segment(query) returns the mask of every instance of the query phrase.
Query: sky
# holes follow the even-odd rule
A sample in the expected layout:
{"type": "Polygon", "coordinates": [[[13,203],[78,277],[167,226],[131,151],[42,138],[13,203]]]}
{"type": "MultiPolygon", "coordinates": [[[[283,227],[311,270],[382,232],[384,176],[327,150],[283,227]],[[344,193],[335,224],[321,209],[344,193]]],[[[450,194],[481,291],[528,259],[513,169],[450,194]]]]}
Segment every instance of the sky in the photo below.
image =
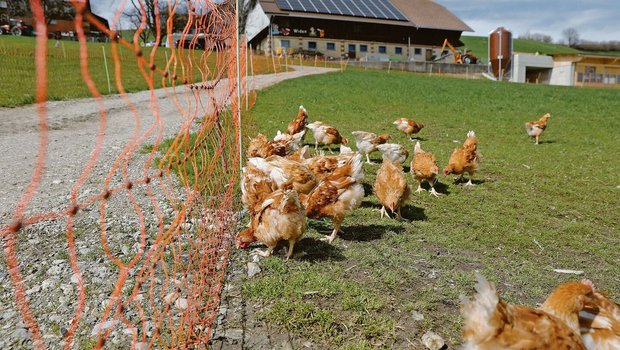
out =
{"type": "Polygon", "coordinates": [[[573,28],[577,30],[580,39],[591,41],[620,41],[620,0],[433,0],[445,7],[462,20],[476,32],[472,33],[465,32],[464,35],[486,36],[497,27],[504,27],[510,30],[515,38],[528,32],[532,34],[536,33],[550,35],[554,42],[565,38],[561,33],[568,28],[573,28]]]}
{"type": "MultiPolygon", "coordinates": [[[[515,37],[528,33],[550,35],[554,42],[564,39],[562,32],[569,27],[577,30],[580,39],[592,41],[620,41],[620,0],[433,0],[445,7],[457,16],[473,29],[473,33],[464,32],[465,35],[487,36],[490,31],[502,26],[509,29],[515,37]]],[[[91,5],[94,12],[104,17],[112,19],[113,11],[117,9],[120,0],[91,0],[91,5]]]]}

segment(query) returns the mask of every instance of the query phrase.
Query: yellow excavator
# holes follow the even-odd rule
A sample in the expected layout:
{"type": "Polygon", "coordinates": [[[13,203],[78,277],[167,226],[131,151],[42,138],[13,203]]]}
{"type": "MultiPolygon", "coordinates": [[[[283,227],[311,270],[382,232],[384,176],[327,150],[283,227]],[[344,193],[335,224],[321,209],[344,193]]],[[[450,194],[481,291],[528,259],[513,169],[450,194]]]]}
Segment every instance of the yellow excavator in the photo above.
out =
{"type": "MultiPolygon", "coordinates": [[[[440,52],[443,53],[447,46],[453,54],[455,64],[476,64],[478,60],[478,57],[472,54],[467,52],[461,55],[461,52],[451,45],[447,38],[444,41],[440,52]]],[[[437,60],[442,59],[447,56],[442,54],[437,60]]]]}

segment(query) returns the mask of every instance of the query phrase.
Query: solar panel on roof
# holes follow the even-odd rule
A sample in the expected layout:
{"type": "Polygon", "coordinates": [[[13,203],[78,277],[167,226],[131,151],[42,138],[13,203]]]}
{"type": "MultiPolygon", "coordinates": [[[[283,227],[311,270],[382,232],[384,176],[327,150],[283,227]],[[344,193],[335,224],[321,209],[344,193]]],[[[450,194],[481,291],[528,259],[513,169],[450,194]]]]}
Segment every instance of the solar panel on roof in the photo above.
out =
{"type": "Polygon", "coordinates": [[[353,0],[276,0],[276,3],[280,10],[328,14],[381,19],[404,21],[409,20],[388,0],[367,0],[363,1],[353,0]]]}

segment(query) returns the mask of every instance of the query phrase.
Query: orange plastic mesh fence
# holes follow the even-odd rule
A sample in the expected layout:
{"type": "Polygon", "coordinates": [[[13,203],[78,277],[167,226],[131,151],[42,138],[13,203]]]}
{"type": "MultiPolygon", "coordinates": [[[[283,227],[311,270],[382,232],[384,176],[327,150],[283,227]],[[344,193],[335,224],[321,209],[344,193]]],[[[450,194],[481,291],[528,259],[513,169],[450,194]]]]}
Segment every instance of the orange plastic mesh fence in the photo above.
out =
{"type": "MultiPolygon", "coordinates": [[[[1,294],[4,346],[44,348],[206,348],[219,302],[232,237],[240,217],[236,197],[240,163],[240,125],[237,116],[237,81],[244,82],[244,77],[237,77],[235,1],[193,1],[187,3],[189,15],[180,40],[190,41],[189,48],[180,47],[167,52],[164,66],[157,65],[158,43],[172,40],[172,22],[178,2],[168,1],[168,30],[162,33],[163,25],[157,15],[155,46],[147,48],[139,46],[139,28],[131,41],[123,40],[87,12],[84,1],[71,1],[76,10],[75,32],[80,45],[81,75],[93,98],[74,102],[75,109],[92,109],[98,121],[91,129],[78,125],[69,132],[52,130],[49,123],[50,105],[45,99],[55,82],[47,80],[47,31],[41,0],[30,0],[36,31],[36,97],[38,121],[38,147],[29,184],[15,200],[11,218],[2,223],[3,255],[0,266],[3,280],[1,294]],[[94,24],[109,37],[111,78],[120,94],[116,97],[103,98],[91,76],[87,38],[83,28],[85,20],[94,24]],[[146,93],[132,94],[125,92],[123,80],[128,71],[121,70],[123,60],[132,60],[150,89],[146,93]],[[45,172],[61,159],[76,159],[64,168],[69,177],[50,184],[45,172]],[[47,208],[44,193],[54,185],[68,187],[59,206],[47,208]],[[214,46],[205,51],[192,49],[199,39],[214,46]],[[59,149],[50,150],[57,137],[64,145],[59,149]],[[121,49],[135,53],[133,57],[122,56],[121,49]],[[83,138],[81,132],[92,132],[83,138]]],[[[122,0],[112,24],[118,23],[126,3],[122,0]]],[[[144,0],[134,0],[144,12],[144,0]]],[[[247,69],[242,61],[241,73],[247,69]]]]}

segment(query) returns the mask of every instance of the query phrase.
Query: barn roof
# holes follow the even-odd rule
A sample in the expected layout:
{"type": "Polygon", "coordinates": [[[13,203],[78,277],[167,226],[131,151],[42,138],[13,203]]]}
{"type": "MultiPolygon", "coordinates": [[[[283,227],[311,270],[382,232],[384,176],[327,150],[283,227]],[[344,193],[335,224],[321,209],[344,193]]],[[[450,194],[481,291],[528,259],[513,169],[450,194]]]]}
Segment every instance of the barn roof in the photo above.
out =
{"type": "MultiPolygon", "coordinates": [[[[266,15],[288,16],[325,19],[344,21],[348,21],[406,26],[421,28],[474,32],[470,27],[443,6],[436,3],[430,0],[388,0],[395,7],[408,19],[406,21],[398,20],[372,18],[346,15],[337,15],[321,13],[300,11],[291,11],[280,8],[275,0],[259,0],[261,6],[266,15]]],[[[372,2],[376,0],[363,0],[367,2],[372,2]]]]}

